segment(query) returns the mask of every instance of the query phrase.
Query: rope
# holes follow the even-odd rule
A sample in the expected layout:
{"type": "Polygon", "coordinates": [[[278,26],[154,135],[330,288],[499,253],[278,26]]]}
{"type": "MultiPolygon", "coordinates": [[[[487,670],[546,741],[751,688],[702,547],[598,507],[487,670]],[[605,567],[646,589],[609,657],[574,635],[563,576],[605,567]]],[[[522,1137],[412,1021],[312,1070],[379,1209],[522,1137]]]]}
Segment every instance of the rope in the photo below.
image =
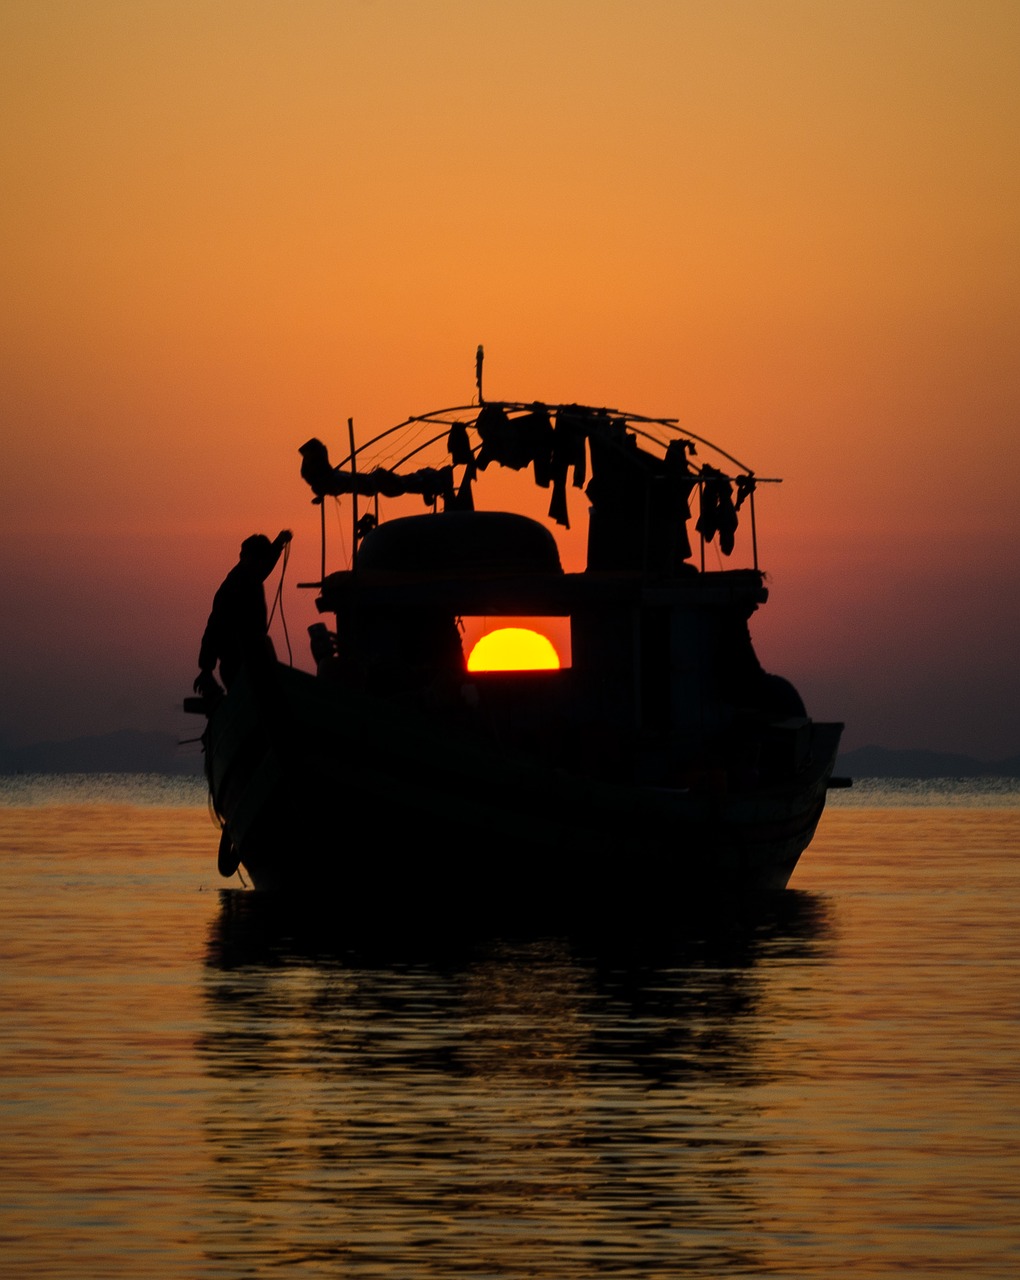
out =
{"type": "Polygon", "coordinates": [[[289,541],[283,548],[283,559],[279,582],[274,598],[272,609],[270,613],[267,625],[267,631],[273,620],[278,604],[288,655],[288,665],[293,666],[293,656],[285,614],[283,600],[283,589],[287,566],[290,554],[290,545],[289,541]]]}

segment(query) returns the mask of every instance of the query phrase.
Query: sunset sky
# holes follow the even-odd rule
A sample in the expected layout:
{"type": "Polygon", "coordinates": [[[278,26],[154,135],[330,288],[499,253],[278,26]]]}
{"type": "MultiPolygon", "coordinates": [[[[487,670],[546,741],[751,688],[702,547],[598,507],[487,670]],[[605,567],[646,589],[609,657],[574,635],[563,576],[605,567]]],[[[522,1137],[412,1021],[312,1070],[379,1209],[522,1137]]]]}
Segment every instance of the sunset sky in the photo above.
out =
{"type": "Polygon", "coordinates": [[[603,404],[679,420],[782,483],[759,495],[759,540],[772,598],[752,626],[763,665],[794,680],[814,715],[847,721],[845,744],[965,751],[989,760],[1020,752],[1020,568],[1020,5],[1011,0],[89,0],[5,0],[0,9],[3,432],[0,747],[128,727],[194,734],[182,713],[211,596],[249,532],[294,529],[286,608],[297,662],[306,666],[310,595],[294,585],[318,575],[318,514],[298,473],[297,446],[314,434],[343,456],[348,416],[363,440],[412,413],[471,399],[476,345],[484,342],[489,396],[603,404]]]}

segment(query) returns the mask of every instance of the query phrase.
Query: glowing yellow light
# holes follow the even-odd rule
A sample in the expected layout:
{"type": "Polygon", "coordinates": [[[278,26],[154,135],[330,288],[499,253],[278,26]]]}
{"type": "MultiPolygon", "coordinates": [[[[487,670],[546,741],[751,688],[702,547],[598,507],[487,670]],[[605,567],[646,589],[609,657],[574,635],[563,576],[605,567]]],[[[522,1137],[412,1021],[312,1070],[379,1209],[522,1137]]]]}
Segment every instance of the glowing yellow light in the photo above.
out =
{"type": "Polygon", "coordinates": [[[558,669],[561,664],[556,650],[547,637],[529,629],[509,627],[493,631],[481,637],[474,646],[469,657],[467,666],[469,671],[498,671],[558,669]]]}

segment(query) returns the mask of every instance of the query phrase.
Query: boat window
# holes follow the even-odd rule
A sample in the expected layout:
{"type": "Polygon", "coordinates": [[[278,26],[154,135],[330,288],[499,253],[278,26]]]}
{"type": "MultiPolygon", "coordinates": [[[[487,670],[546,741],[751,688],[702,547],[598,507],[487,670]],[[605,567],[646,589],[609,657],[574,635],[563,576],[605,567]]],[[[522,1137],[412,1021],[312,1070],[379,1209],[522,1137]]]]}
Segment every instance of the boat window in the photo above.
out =
{"type": "Polygon", "coordinates": [[[568,617],[475,616],[462,618],[463,646],[470,671],[499,670],[533,670],[566,668],[571,665],[570,622],[568,617]]]}

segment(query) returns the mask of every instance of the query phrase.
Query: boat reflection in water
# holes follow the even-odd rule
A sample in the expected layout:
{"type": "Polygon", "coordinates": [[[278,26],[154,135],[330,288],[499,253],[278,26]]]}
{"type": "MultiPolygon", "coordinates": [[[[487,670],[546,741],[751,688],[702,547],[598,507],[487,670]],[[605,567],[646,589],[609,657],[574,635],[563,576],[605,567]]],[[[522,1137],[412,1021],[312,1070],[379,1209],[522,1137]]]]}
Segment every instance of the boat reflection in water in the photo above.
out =
{"type": "Polygon", "coordinates": [[[760,1088],[768,1083],[768,1054],[759,1052],[769,1019],[766,965],[826,955],[826,908],[812,895],[787,891],[748,918],[724,918],[660,942],[653,938],[543,938],[416,943],[406,938],[338,939],[332,916],[319,929],[307,913],[261,894],[226,891],[208,945],[205,984],[209,1030],[198,1047],[210,1077],[222,1082],[206,1124],[216,1174],[204,1201],[213,1221],[204,1237],[218,1260],[235,1266],[301,1268],[300,1274],[520,1275],[675,1274],[687,1267],[728,1276],[755,1271],[757,1207],[748,1172],[761,1155],[760,1088]]]}

